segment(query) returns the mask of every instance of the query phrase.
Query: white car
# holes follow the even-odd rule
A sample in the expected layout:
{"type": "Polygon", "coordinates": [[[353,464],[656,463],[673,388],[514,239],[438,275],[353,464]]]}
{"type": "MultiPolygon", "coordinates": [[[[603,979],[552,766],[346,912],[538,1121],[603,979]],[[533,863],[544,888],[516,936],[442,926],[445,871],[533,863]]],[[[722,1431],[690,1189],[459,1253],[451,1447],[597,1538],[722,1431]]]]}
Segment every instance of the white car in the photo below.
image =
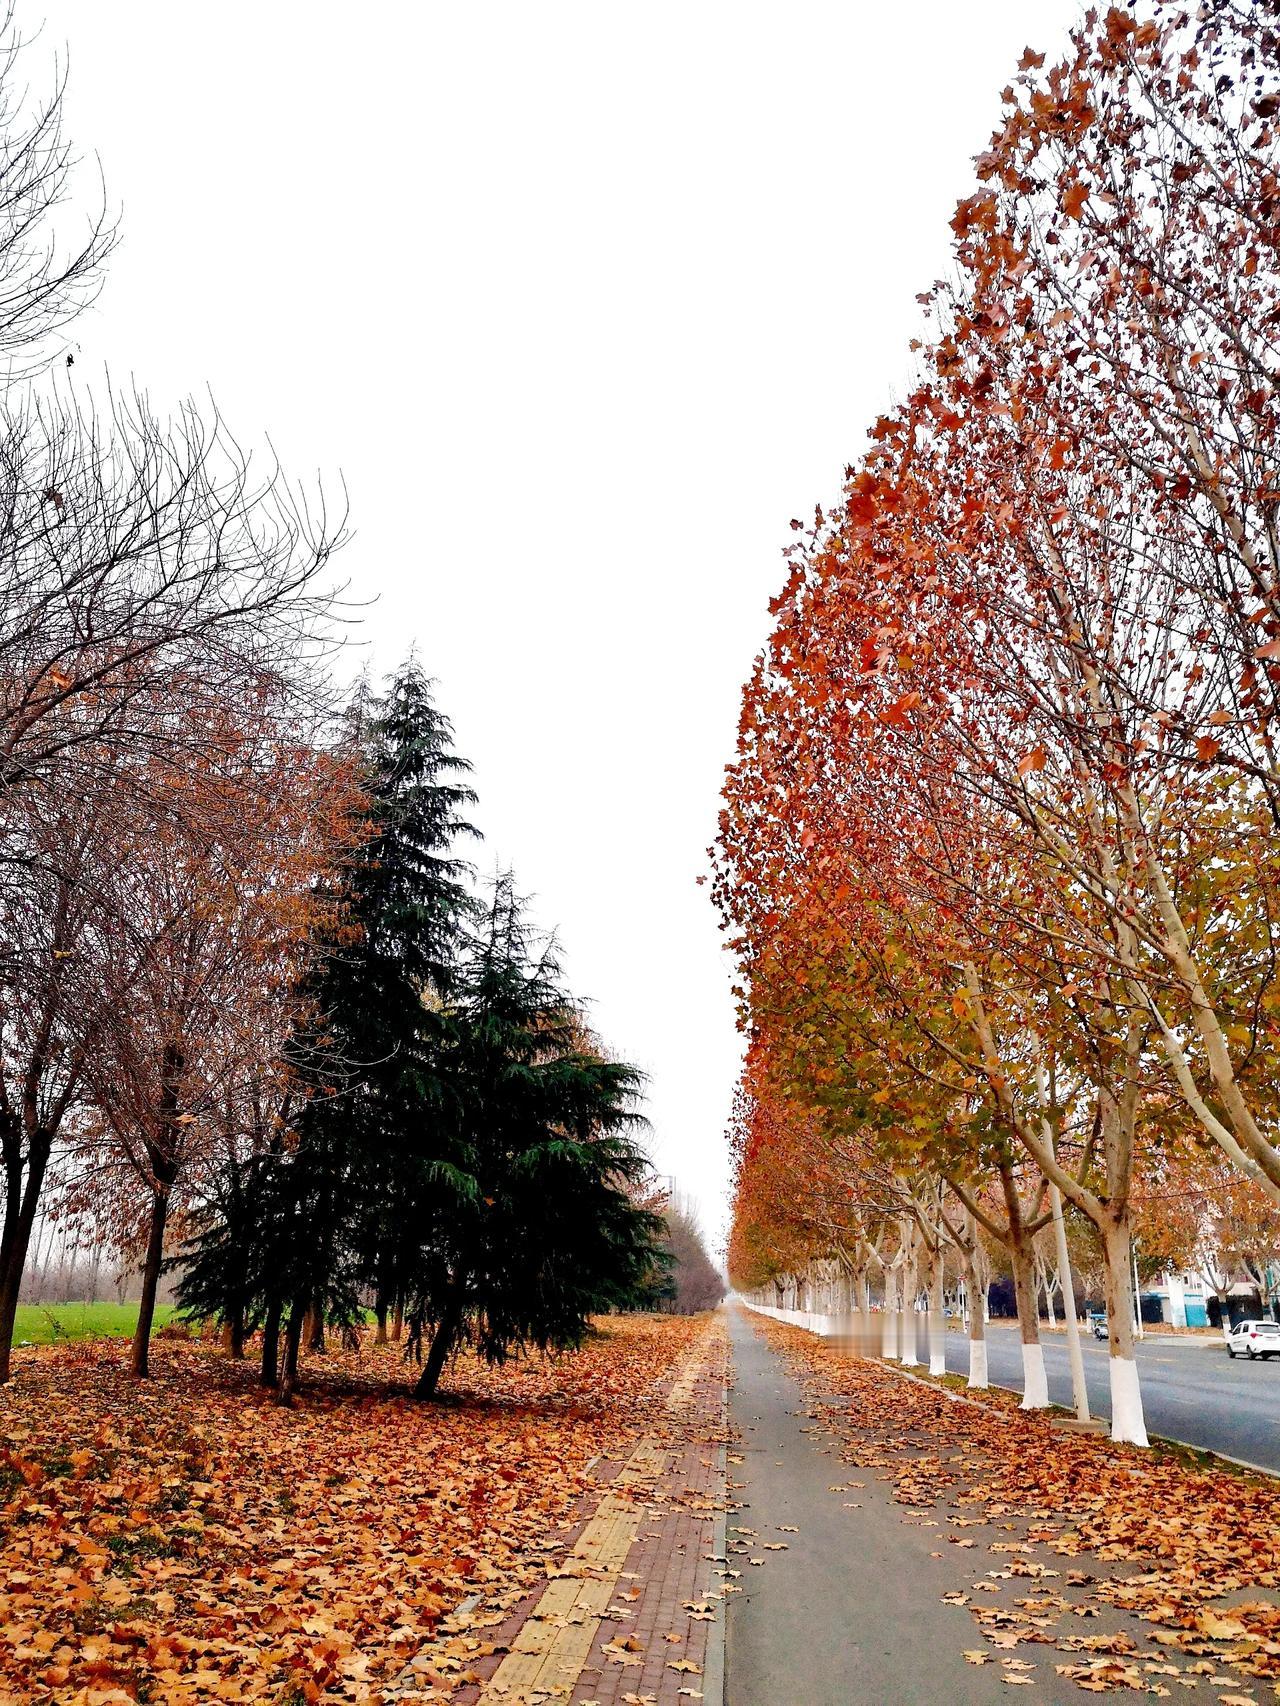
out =
{"type": "Polygon", "coordinates": [[[1226,1331],[1225,1336],[1229,1356],[1233,1358],[1240,1353],[1246,1354],[1251,1360],[1259,1357],[1280,1356],[1280,1323],[1257,1319],[1240,1322],[1226,1331]]]}

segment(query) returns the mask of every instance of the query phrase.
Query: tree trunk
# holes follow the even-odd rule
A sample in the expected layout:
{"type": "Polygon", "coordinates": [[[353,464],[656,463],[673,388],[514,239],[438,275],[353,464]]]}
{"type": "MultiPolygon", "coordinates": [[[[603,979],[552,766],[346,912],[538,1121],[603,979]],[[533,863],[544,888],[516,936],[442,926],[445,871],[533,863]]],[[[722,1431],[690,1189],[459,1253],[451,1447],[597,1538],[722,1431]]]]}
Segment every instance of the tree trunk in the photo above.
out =
{"type": "Polygon", "coordinates": [[[51,1145],[42,1138],[30,1145],[25,1170],[17,1146],[21,1138],[5,1139],[5,1214],[0,1240],[0,1385],[10,1379],[10,1354],[19,1296],[38,1204],[51,1145]]]}
{"type": "Polygon", "coordinates": [[[1105,1285],[1108,1320],[1110,1389],[1112,1413],[1111,1439],[1146,1447],[1148,1443],[1137,1367],[1134,1355],[1133,1297],[1128,1216],[1126,1212],[1117,1216],[1102,1230],[1106,1268],[1105,1285]]]}
{"type": "Polygon", "coordinates": [[[1074,1401],[1077,1420],[1087,1422],[1090,1418],[1087,1389],[1083,1362],[1073,1277],[1071,1273],[1060,1190],[1051,1181],[1049,1191],[1055,1231],[1055,1243],[1062,1297],[1074,1401]]]}
{"type": "Polygon", "coordinates": [[[284,1346],[279,1385],[279,1401],[286,1405],[291,1404],[298,1387],[298,1363],[306,1310],[302,1302],[298,1299],[291,1308],[284,1336],[284,1346]]]}
{"type": "Polygon", "coordinates": [[[1020,1407],[1026,1410],[1049,1407],[1043,1351],[1040,1341],[1037,1300],[1032,1258],[1028,1241],[1025,1236],[1011,1238],[1008,1246],[1013,1272],[1016,1304],[1021,1337],[1024,1381],[1024,1394],[1020,1407]]]}
{"type": "Polygon", "coordinates": [[[392,1337],[394,1342],[399,1343],[402,1339],[404,1327],[404,1309],[403,1300],[398,1297],[394,1311],[392,1329],[392,1337]]]}
{"type": "Polygon", "coordinates": [[[388,1307],[384,1296],[379,1294],[375,1303],[375,1312],[377,1324],[374,1342],[375,1346],[385,1346],[388,1342],[387,1324],[388,1320],[388,1307]]]}
{"type": "Polygon", "coordinates": [[[916,1305],[918,1293],[918,1272],[917,1259],[913,1249],[903,1270],[899,1327],[900,1338],[899,1349],[899,1360],[903,1366],[911,1367],[918,1366],[917,1345],[917,1318],[916,1305]]]}
{"type": "Polygon", "coordinates": [[[982,1284],[979,1275],[977,1258],[973,1251],[966,1250],[964,1256],[966,1296],[968,1313],[968,1328],[969,1364],[967,1385],[971,1389],[987,1389],[989,1385],[982,1284]]]}
{"type": "Polygon", "coordinates": [[[897,1271],[889,1267],[884,1273],[884,1302],[883,1306],[881,1355],[887,1359],[896,1359],[898,1352],[897,1323],[897,1271]]]}
{"type": "Polygon", "coordinates": [[[279,1333],[281,1313],[281,1304],[278,1298],[273,1297],[269,1300],[264,1319],[259,1383],[264,1387],[275,1388],[278,1382],[279,1342],[279,1333]]]}
{"type": "Polygon", "coordinates": [[[142,1274],[142,1285],[137,1324],[133,1338],[131,1356],[131,1372],[137,1379],[149,1377],[149,1352],[157,1292],[163,1257],[163,1244],[171,1187],[165,1182],[157,1182],[152,1191],[151,1215],[146,1254],[142,1274]]]}
{"type": "Polygon", "coordinates": [[[325,1323],[323,1311],[318,1305],[314,1305],[307,1312],[306,1322],[307,1326],[304,1342],[310,1351],[321,1354],[325,1353],[325,1323]]]}
{"type": "Polygon", "coordinates": [[[852,1283],[852,1297],[857,1354],[864,1357],[873,1355],[872,1326],[870,1307],[870,1283],[867,1270],[863,1268],[857,1272],[852,1283]]]}
{"type": "Polygon", "coordinates": [[[227,1313],[224,1317],[219,1336],[222,1349],[229,1358],[240,1360],[244,1358],[245,1330],[243,1312],[237,1309],[227,1313]]]}
{"type": "Polygon", "coordinates": [[[935,1377],[946,1373],[944,1298],[944,1259],[942,1249],[940,1245],[932,1257],[931,1268],[930,1304],[928,1323],[929,1347],[929,1373],[935,1377]]]}
{"type": "Polygon", "coordinates": [[[460,1292],[456,1291],[447,1300],[440,1320],[436,1328],[424,1367],[415,1388],[415,1397],[431,1399],[435,1397],[439,1379],[449,1356],[456,1343],[462,1320],[460,1292]]]}

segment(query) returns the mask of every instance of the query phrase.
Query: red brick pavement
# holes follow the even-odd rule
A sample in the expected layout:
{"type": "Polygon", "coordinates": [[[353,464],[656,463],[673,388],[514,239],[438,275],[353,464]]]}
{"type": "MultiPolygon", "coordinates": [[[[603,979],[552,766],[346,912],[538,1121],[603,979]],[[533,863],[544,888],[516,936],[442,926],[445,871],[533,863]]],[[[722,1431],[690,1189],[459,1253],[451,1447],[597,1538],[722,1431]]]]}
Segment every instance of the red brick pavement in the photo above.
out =
{"type": "MultiPolygon", "coordinates": [[[[700,1700],[720,1706],[725,1592],[731,1590],[724,1553],[727,1333],[722,1312],[710,1320],[696,1350],[701,1362],[682,1395],[680,1375],[688,1360],[669,1372],[664,1385],[682,1399],[667,1414],[655,1433],[668,1455],[663,1469],[637,1505],[636,1535],[580,1676],[542,1697],[561,1706],[637,1706],[687,1706],[700,1700]]],[[[453,1648],[471,1680],[458,1684],[455,1676],[438,1695],[429,1689],[411,1699],[448,1699],[451,1706],[501,1705],[503,1698],[486,1686],[526,1622],[537,1613],[541,1592],[515,1600],[501,1625],[486,1622],[453,1648]]],[[[600,1458],[592,1473],[603,1497],[627,1461],[628,1452],[600,1458]]],[[[563,1546],[567,1554],[594,1513],[594,1502],[582,1509],[578,1529],[564,1533],[563,1546]]]]}
{"type": "Polygon", "coordinates": [[[712,1658],[710,1692],[707,1686],[709,1648],[723,1647],[726,1561],[723,1548],[725,1407],[728,1346],[720,1322],[684,1414],[674,1418],[673,1455],[648,1504],[650,1514],[629,1554],[610,1609],[612,1615],[598,1630],[587,1663],[569,1699],[577,1706],[643,1702],[645,1706],[682,1706],[702,1698],[717,1706],[718,1655],[712,1658]],[[616,1648],[628,1636],[638,1644],[638,1651],[616,1648]],[[694,1668],[672,1669],[678,1663],[694,1668]]]}

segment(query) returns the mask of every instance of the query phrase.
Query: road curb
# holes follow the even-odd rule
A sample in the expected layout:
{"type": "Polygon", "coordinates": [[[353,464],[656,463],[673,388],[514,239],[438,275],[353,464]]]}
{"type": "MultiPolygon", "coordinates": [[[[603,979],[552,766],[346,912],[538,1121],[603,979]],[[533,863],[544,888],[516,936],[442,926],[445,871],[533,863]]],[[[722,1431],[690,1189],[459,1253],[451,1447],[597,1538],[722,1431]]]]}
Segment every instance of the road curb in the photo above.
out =
{"type": "MultiPolygon", "coordinates": [[[[1267,1467],[1206,1446],[1148,1430],[1152,1440],[1191,1451],[1273,1481],[1280,1480],[1280,1469],[1267,1467]]],[[[869,1357],[864,1359],[942,1394],[954,1402],[970,1405],[992,1415],[1008,1418],[1008,1413],[1002,1409],[946,1387],[939,1381],[916,1374],[892,1360],[879,1357],[869,1357]]],[[[1058,1425],[1053,1411],[1062,1410],[1064,1419],[1070,1419],[1070,1412],[1057,1405],[1051,1405],[1043,1409],[1022,1413],[1046,1415],[1058,1425]]],[[[1019,1389],[995,1380],[989,1380],[990,1387],[1017,1396],[1019,1389]]],[[[782,1325],[794,1325],[797,1331],[808,1332],[822,1343],[822,1334],[784,1321],[782,1325]]],[[[1106,1428],[1110,1425],[1106,1418],[1097,1418],[1106,1428]]],[[[748,1304],[753,1313],[765,1314],[748,1304]]]]}
{"type": "MultiPolygon", "coordinates": [[[[709,1632],[704,1664],[703,1691],[705,1706],[724,1706],[727,1635],[728,1597],[725,1593],[720,1602],[720,1612],[709,1632]]],[[[713,1532],[711,1552],[714,1559],[727,1561],[727,1507],[728,1488],[727,1465],[727,1441],[722,1441],[716,1452],[716,1473],[724,1502],[716,1515],[713,1532]]],[[[726,1387],[723,1403],[724,1424],[727,1433],[728,1407],[726,1387]]]]}

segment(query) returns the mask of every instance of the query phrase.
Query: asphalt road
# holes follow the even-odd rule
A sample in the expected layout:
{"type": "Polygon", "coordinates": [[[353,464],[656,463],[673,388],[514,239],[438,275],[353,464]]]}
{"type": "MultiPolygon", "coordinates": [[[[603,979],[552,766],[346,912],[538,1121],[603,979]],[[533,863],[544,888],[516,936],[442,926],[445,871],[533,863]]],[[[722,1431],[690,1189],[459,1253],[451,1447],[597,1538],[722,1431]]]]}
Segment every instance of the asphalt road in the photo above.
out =
{"type": "MultiPolygon", "coordinates": [[[[1241,1357],[1231,1360],[1221,1339],[1148,1337],[1136,1349],[1148,1431],[1280,1472],[1280,1358],[1250,1363],[1241,1357]]],[[[1021,1390],[1021,1348],[1015,1326],[991,1322],[987,1333],[989,1376],[992,1383],[1021,1390]]],[[[1085,1336],[1082,1343],[1090,1404],[1093,1414],[1110,1418],[1106,1344],[1085,1336]]],[[[1063,1332],[1044,1333],[1043,1342],[1050,1398],[1070,1407],[1072,1401],[1069,1365],[1063,1332]]],[[[961,1333],[947,1334],[947,1370],[967,1374],[967,1341],[961,1333]]]]}

